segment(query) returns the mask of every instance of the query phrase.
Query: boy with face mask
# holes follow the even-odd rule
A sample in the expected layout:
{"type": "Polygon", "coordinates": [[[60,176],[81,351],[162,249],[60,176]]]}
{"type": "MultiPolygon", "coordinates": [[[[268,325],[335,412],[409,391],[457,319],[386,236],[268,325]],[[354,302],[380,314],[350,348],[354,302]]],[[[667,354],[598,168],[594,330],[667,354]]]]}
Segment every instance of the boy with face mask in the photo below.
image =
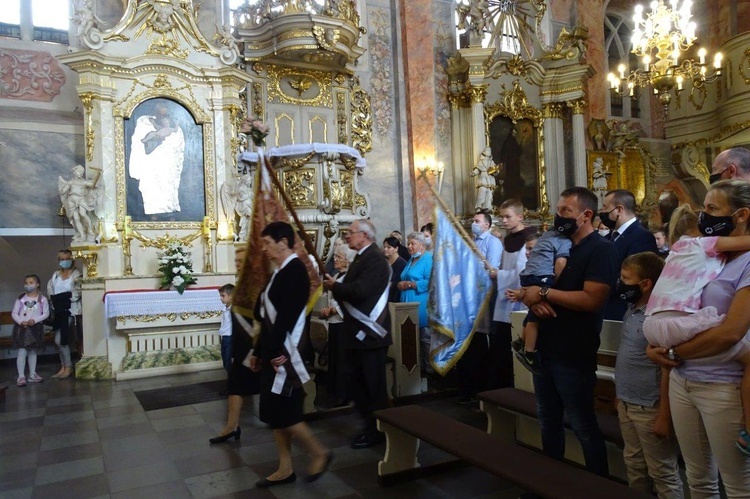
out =
{"type": "Polygon", "coordinates": [[[655,283],[662,272],[664,261],[654,253],[644,252],[629,256],[624,260],[616,287],[618,293],[629,305],[623,318],[622,331],[615,368],[615,378],[618,414],[624,443],[623,454],[627,472],[629,487],[651,494],[650,476],[659,497],[682,498],[683,492],[677,460],[677,448],[675,438],[671,431],[671,417],[668,398],[669,388],[669,368],[660,367],[649,359],[646,354],[647,341],[643,334],[643,325],[646,307],[655,283]]]}
{"type": "MultiPolygon", "coordinates": [[[[714,216],[705,212],[695,213],[689,205],[683,204],[674,211],[670,220],[669,236],[671,251],[665,262],[663,276],[656,284],[647,306],[643,332],[650,344],[669,348],[667,355],[671,360],[679,361],[673,347],[689,340],[698,334],[720,324],[724,319],[713,306],[702,307],[701,300],[703,288],[720,274],[725,264],[722,252],[745,251],[750,250],[750,235],[729,236],[735,228],[734,215],[741,215],[745,207],[728,216],[714,216]]],[[[750,457],[750,359],[750,340],[747,336],[729,350],[708,359],[724,361],[736,360],[746,366],[741,386],[742,400],[746,428],[741,432],[737,447],[744,454],[750,457]]]]}

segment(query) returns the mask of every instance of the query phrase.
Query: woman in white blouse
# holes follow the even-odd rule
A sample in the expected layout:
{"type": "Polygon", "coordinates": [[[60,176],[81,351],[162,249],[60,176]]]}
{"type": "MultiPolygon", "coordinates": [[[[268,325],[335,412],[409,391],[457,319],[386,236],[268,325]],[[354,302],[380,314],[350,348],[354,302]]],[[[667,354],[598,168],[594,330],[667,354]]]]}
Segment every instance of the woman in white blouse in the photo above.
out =
{"type": "Polygon", "coordinates": [[[55,343],[58,347],[61,363],[61,368],[52,378],[64,379],[70,377],[73,371],[69,341],[74,338],[74,331],[73,326],[77,316],[81,314],[81,300],[80,285],[78,280],[81,276],[81,272],[75,268],[73,254],[69,249],[58,251],[58,261],[59,267],[54,273],[47,285],[47,293],[54,312],[53,328],[55,333],[55,343]]]}

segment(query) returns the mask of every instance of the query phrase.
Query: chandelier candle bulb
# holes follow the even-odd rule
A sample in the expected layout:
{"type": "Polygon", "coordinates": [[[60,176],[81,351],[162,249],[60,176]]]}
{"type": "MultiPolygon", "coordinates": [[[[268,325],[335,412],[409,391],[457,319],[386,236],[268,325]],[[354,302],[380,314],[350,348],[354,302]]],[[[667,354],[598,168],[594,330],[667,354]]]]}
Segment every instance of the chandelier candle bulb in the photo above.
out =
{"type": "Polygon", "coordinates": [[[681,76],[677,76],[676,83],[677,81],[677,90],[679,91],[683,90],[683,83],[684,79],[683,76],[679,75],[681,76]]]}
{"type": "Polygon", "coordinates": [[[643,58],[643,62],[645,71],[649,71],[649,67],[651,60],[650,56],[646,55],[643,58]]]}
{"type": "Polygon", "coordinates": [[[722,64],[723,54],[719,52],[715,55],[714,60],[714,66],[717,70],[721,68],[722,64]]]}
{"type": "Polygon", "coordinates": [[[700,48],[698,52],[699,60],[700,64],[705,64],[705,60],[707,52],[705,48],[700,48]]]}
{"type": "Polygon", "coordinates": [[[624,64],[620,64],[618,67],[618,70],[620,74],[620,78],[623,79],[625,79],[625,70],[626,68],[624,64]]]}

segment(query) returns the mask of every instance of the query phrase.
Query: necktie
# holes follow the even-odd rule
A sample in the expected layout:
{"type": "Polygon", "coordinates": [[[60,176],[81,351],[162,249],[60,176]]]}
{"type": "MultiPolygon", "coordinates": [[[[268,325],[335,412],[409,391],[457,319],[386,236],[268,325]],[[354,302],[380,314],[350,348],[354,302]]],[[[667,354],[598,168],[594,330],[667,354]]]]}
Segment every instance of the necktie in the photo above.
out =
{"type": "Polygon", "coordinates": [[[620,235],[621,234],[617,231],[614,231],[612,234],[612,242],[615,242],[620,235]]]}

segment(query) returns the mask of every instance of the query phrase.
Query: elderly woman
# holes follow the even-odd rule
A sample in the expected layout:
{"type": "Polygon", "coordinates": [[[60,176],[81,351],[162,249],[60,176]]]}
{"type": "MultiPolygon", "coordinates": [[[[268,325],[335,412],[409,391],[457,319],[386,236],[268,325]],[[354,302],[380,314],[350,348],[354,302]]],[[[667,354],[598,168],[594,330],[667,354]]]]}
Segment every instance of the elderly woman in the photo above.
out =
{"type": "MultiPolygon", "coordinates": [[[[748,497],[750,489],[750,460],[737,449],[738,435],[744,428],[740,392],[743,368],[739,362],[717,360],[714,356],[730,349],[744,338],[750,325],[750,252],[737,251],[725,253],[726,263],[719,275],[704,287],[701,297],[702,307],[712,306],[726,316],[721,324],[705,331],[686,342],[669,349],[649,345],[648,354],[651,359],[663,365],[673,367],[669,381],[670,406],[675,430],[686,465],[686,473],[692,498],[719,497],[719,472],[728,498],[748,497]]],[[[699,223],[702,232],[717,236],[738,236],[750,233],[750,183],[737,180],[725,180],[712,185],[704,200],[704,211],[699,223]]]]}
{"type": "Polygon", "coordinates": [[[428,252],[425,238],[421,232],[413,232],[407,236],[407,248],[411,256],[409,261],[400,276],[400,282],[396,285],[401,292],[401,302],[419,302],[419,321],[423,371],[430,372],[433,370],[429,367],[429,355],[431,335],[428,326],[427,306],[429,293],[429,284],[433,262],[432,253],[428,252]]]}
{"type": "MultiPolygon", "coordinates": [[[[328,320],[328,377],[327,392],[336,398],[337,405],[342,405],[351,399],[347,389],[348,380],[352,374],[345,354],[344,345],[340,340],[343,330],[343,312],[340,305],[334,298],[332,292],[328,290],[328,306],[321,310],[320,317],[328,320]]],[[[333,256],[337,282],[343,282],[350,263],[354,260],[357,252],[344,245],[338,245],[333,256]]]]}
{"type": "Polygon", "coordinates": [[[391,285],[389,292],[389,302],[399,302],[401,293],[400,289],[397,287],[398,283],[401,279],[401,274],[406,266],[407,264],[406,260],[400,256],[399,252],[400,242],[396,236],[388,236],[383,242],[383,252],[392,268],[391,285]]]}

